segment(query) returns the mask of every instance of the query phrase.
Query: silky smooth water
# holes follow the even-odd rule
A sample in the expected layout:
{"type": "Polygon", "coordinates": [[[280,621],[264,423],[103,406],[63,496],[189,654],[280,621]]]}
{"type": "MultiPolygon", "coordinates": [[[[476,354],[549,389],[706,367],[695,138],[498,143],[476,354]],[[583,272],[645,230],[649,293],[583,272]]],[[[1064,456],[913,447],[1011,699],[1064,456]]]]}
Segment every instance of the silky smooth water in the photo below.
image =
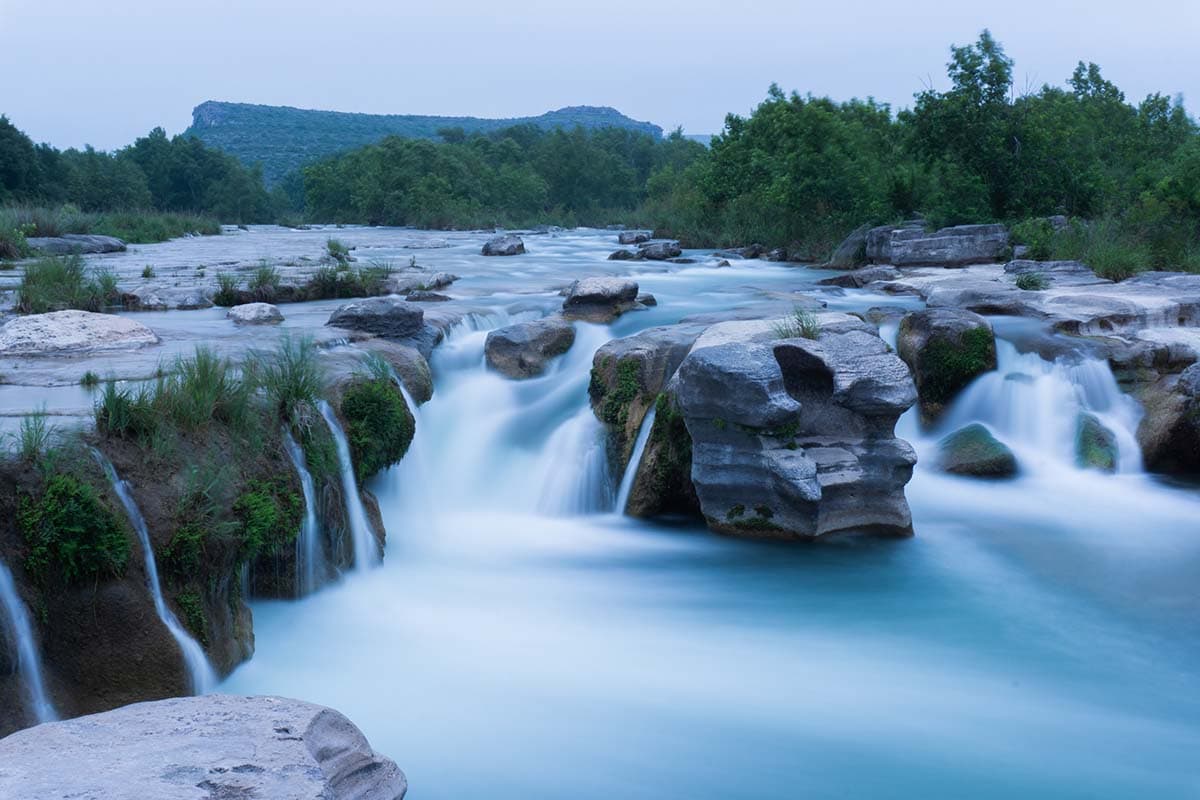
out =
{"type": "Polygon", "coordinates": [[[326,401],[320,401],[319,408],[333,438],[338,458],[342,491],[354,557],[354,568],[362,573],[379,562],[377,545],[361,499],[346,434],[331,406],[326,401]]]}
{"type": "Polygon", "coordinates": [[[283,435],[285,445],[301,484],[305,508],[305,512],[296,543],[296,592],[299,597],[308,594],[317,588],[324,571],[324,556],[320,539],[322,531],[317,516],[317,503],[314,483],[303,450],[290,431],[285,428],[283,435]]]}
{"type": "Polygon", "coordinates": [[[92,452],[105,472],[138,538],[143,551],[147,586],[152,597],[156,613],[179,647],[189,679],[191,689],[194,694],[201,694],[212,690],[217,685],[217,677],[199,643],[184,628],[166,602],[162,592],[154,552],[147,525],[126,482],[120,478],[111,462],[97,450],[92,452]]]}
{"type": "Polygon", "coordinates": [[[27,609],[17,592],[12,575],[6,564],[0,561],[0,623],[16,652],[16,664],[19,678],[24,684],[28,698],[28,709],[33,719],[38,723],[57,720],[57,713],[45,689],[40,656],[27,609]]]}
{"type": "MultiPolygon", "coordinates": [[[[541,378],[514,383],[488,371],[482,361],[485,330],[514,318],[525,299],[496,296],[494,315],[469,319],[433,355],[436,396],[422,407],[414,454],[373,483],[389,533],[385,564],[296,603],[255,603],[256,655],[225,683],[224,691],[292,695],[339,708],[408,773],[413,800],[432,798],[1131,798],[1196,796],[1200,788],[1200,621],[1195,577],[1200,569],[1200,495],[1154,482],[1124,459],[1118,476],[1081,471],[1059,453],[1057,436],[1013,443],[1028,468],[1008,483],[949,478],[920,465],[908,489],[917,536],[904,541],[832,541],[813,546],[738,541],[711,535],[694,523],[642,522],[611,514],[618,478],[608,473],[586,390],[592,352],[606,339],[689,315],[777,301],[818,276],[756,261],[721,270],[694,266],[636,276],[661,304],[603,327],[580,323],[577,344],[541,378]]],[[[1087,396],[1091,376],[1064,365],[1026,363],[1006,352],[1006,367],[1072,387],[1071,409],[1045,407],[1059,391],[1037,391],[1021,401],[1023,413],[1056,418],[1083,406],[1119,421],[1126,413],[1087,396]]],[[[969,395],[951,413],[1002,427],[990,405],[969,395]]],[[[591,264],[601,246],[581,237],[552,258],[591,264]]],[[[843,309],[879,304],[881,299],[847,292],[826,295],[843,309]]],[[[911,414],[901,424],[924,454],[940,431],[920,432],[911,414]]],[[[512,266],[537,272],[538,260],[512,266]]]]}

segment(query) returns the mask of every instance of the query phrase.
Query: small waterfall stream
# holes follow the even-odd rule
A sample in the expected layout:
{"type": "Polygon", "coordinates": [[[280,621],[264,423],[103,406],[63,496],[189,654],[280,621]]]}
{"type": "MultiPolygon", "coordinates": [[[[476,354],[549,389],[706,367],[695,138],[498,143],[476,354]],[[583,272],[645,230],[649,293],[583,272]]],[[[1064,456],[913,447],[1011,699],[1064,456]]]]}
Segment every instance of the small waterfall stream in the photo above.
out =
{"type": "Polygon", "coordinates": [[[652,405],[643,420],[629,461],[624,472],[618,491],[614,511],[619,514],[624,514],[637,473],[654,424],[656,413],[656,407],[652,405]]]}
{"type": "Polygon", "coordinates": [[[340,474],[348,522],[352,539],[355,570],[364,571],[379,563],[380,559],[377,543],[369,522],[360,496],[348,442],[346,435],[332,407],[326,401],[321,401],[318,405],[334,439],[339,459],[340,474]]]}
{"type": "Polygon", "coordinates": [[[304,517],[296,545],[296,591],[298,596],[303,596],[311,593],[317,588],[320,575],[324,566],[323,548],[320,538],[321,530],[316,511],[316,496],[313,479],[308,469],[303,449],[287,429],[282,435],[290,457],[295,467],[301,483],[305,507],[304,517]]]}
{"type": "Polygon", "coordinates": [[[128,519],[138,536],[143,551],[147,585],[152,597],[157,615],[178,644],[183,657],[193,693],[200,694],[213,690],[217,682],[217,677],[199,643],[188,633],[168,606],[162,593],[154,552],[147,525],[134,499],[127,483],[120,478],[111,462],[97,450],[93,450],[94,456],[105,472],[126,513],[128,519]]]}
{"type": "Polygon", "coordinates": [[[39,723],[57,720],[57,714],[45,691],[40,658],[28,611],[17,592],[11,572],[4,563],[0,560],[0,606],[3,610],[9,634],[16,650],[18,671],[28,693],[29,707],[35,720],[39,723]]]}

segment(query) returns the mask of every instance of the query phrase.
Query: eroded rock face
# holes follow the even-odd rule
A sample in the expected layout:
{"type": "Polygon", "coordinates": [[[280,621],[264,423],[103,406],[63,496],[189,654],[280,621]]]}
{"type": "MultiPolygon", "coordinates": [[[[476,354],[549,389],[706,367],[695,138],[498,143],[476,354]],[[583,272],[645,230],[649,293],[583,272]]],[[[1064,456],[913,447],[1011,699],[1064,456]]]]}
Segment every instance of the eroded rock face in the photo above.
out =
{"type": "Polygon", "coordinates": [[[877,228],[869,231],[865,251],[871,261],[900,267],[919,266],[956,267],[980,263],[991,263],[1005,259],[1009,246],[1008,230],[1002,225],[961,225],[941,229],[933,233],[927,233],[919,227],[877,228]]]}
{"type": "Polygon", "coordinates": [[[510,234],[494,236],[482,247],[482,256],[514,256],[526,252],[523,240],[518,236],[510,234]]]}
{"type": "Polygon", "coordinates": [[[95,254],[121,252],[127,249],[125,242],[114,237],[90,234],[66,234],[59,237],[37,237],[26,239],[30,248],[40,254],[57,256],[75,254],[95,254]]]}
{"type": "Polygon", "coordinates": [[[939,468],[947,473],[980,478],[1005,478],[1014,476],[1018,470],[1016,458],[1010,449],[994,437],[985,426],[975,423],[958,430],[939,441],[939,468]]]}
{"type": "Polygon", "coordinates": [[[712,529],[730,534],[798,539],[844,532],[911,535],[911,516],[903,491],[917,458],[909,444],[894,437],[895,421],[917,398],[908,370],[874,332],[833,315],[839,324],[816,339],[762,340],[757,333],[740,342],[709,336],[714,343],[703,347],[705,336],[691,349],[669,388],[681,412],[692,441],[691,477],[704,517],[712,529]]]}
{"type": "Polygon", "coordinates": [[[208,695],[135,704],[103,713],[26,729],[0,741],[0,796],[30,800],[66,800],[70,798],[104,798],[108,800],[194,800],[198,798],[286,798],[320,800],[400,800],[408,790],[405,776],[393,761],[374,752],[360,730],[340,712],[314,704],[282,698],[208,695]]]}
{"type": "Polygon", "coordinates": [[[157,335],[141,323],[120,316],[81,311],[67,310],[14,318],[0,327],[0,355],[51,355],[136,348],[157,343],[157,335]]]}
{"type": "Polygon", "coordinates": [[[997,367],[994,335],[988,322],[978,314],[962,310],[939,308],[910,313],[901,321],[897,343],[897,353],[911,368],[919,395],[922,419],[928,424],[936,420],[951,401],[976,377],[997,367]]]}
{"type": "Polygon", "coordinates": [[[267,303],[257,302],[233,306],[228,310],[227,317],[237,325],[253,325],[278,324],[283,321],[283,316],[277,306],[267,303]]]}
{"type": "Polygon", "coordinates": [[[569,288],[563,304],[563,312],[569,316],[588,319],[594,321],[604,321],[612,319],[633,307],[639,292],[638,282],[629,279],[614,277],[588,277],[575,281],[569,288]]]}
{"type": "Polygon", "coordinates": [[[551,359],[568,351],[575,341],[575,330],[573,325],[561,316],[552,316],[543,319],[515,324],[491,331],[487,336],[485,346],[485,355],[488,365],[510,378],[519,379],[532,377],[542,374],[551,359]]]}
{"type": "Polygon", "coordinates": [[[1200,474],[1200,364],[1193,364],[1176,377],[1164,378],[1144,392],[1141,399],[1146,411],[1136,434],[1147,470],[1161,473],[1189,475],[1200,474]]]}
{"type": "Polygon", "coordinates": [[[885,266],[875,266],[849,271],[844,274],[820,280],[818,284],[823,285],[836,286],[844,288],[861,288],[878,281],[893,281],[899,277],[898,271],[891,267],[885,266]]]}
{"type": "Polygon", "coordinates": [[[863,226],[850,233],[844,241],[835,249],[828,262],[822,266],[832,269],[854,269],[866,263],[866,250],[868,230],[868,226],[863,226]]]}
{"type": "Polygon", "coordinates": [[[638,256],[647,260],[666,260],[678,257],[682,255],[682,251],[677,242],[652,242],[642,245],[639,250],[638,256]]]}
{"type": "Polygon", "coordinates": [[[417,336],[424,328],[424,313],[421,308],[406,302],[402,297],[386,296],[351,302],[336,309],[330,317],[327,325],[348,330],[363,332],[394,339],[404,339],[417,336]]]}

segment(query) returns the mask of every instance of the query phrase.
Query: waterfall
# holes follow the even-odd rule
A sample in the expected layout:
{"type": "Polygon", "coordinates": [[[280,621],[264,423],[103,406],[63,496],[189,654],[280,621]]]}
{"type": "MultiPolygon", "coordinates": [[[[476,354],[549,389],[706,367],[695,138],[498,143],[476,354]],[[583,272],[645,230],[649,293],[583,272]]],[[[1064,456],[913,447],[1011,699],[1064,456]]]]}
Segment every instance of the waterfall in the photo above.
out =
{"type": "Polygon", "coordinates": [[[201,694],[211,690],[217,684],[217,678],[200,644],[187,632],[167,605],[162,593],[154,552],[146,523],[130,491],[128,484],[118,476],[112,463],[98,450],[93,450],[94,456],[105,472],[126,513],[128,519],[138,536],[144,556],[147,586],[151,593],[157,615],[178,644],[185,663],[193,693],[201,694]]]}
{"type": "Polygon", "coordinates": [[[319,404],[321,412],[334,439],[338,455],[345,506],[352,539],[355,569],[363,572],[380,561],[377,543],[366,514],[359,492],[347,438],[335,413],[329,404],[322,400],[319,404]]]}
{"type": "Polygon", "coordinates": [[[304,520],[296,543],[296,596],[304,596],[316,590],[324,560],[322,546],[320,539],[321,529],[317,518],[315,489],[312,477],[307,467],[304,451],[285,427],[283,436],[286,447],[300,479],[305,506],[304,520]]]}
{"type": "Polygon", "coordinates": [[[629,498],[656,416],[656,407],[652,405],[643,420],[629,461],[624,472],[617,495],[614,511],[619,514],[624,514],[629,498]]]}
{"type": "Polygon", "coordinates": [[[9,623],[8,628],[16,649],[18,671],[23,679],[28,692],[30,709],[38,724],[58,719],[44,687],[39,653],[35,642],[27,609],[18,594],[11,573],[4,563],[0,560],[0,604],[9,623]]]}

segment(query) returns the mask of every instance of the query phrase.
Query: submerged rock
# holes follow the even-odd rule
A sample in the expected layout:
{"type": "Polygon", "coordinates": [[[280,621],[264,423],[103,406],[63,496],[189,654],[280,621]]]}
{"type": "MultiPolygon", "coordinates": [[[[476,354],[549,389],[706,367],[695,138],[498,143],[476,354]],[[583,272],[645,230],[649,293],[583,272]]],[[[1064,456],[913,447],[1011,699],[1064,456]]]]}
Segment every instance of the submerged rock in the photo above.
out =
{"type": "Polygon", "coordinates": [[[1017,472],[1016,458],[1010,449],[994,437],[985,426],[975,423],[958,430],[939,441],[939,468],[948,473],[967,476],[989,478],[1003,478],[1015,476],[1017,472]]]}
{"type": "Polygon", "coordinates": [[[538,320],[519,323],[494,330],[488,333],[485,345],[485,355],[488,365],[510,378],[519,379],[533,377],[543,373],[550,359],[568,351],[575,341],[575,330],[573,325],[561,316],[552,316],[538,320]]]}
{"type": "Polygon", "coordinates": [[[28,800],[66,800],[70,798],[103,798],[107,800],[194,800],[198,798],[272,798],[362,800],[398,800],[406,794],[407,779],[393,761],[376,753],[358,728],[338,711],[301,701],[275,697],[249,697],[216,694],[135,704],[96,715],[40,725],[0,740],[0,796],[28,800]]]}
{"type": "Polygon", "coordinates": [[[610,254],[607,260],[620,261],[639,260],[639,254],[629,249],[620,249],[610,254]]]}
{"type": "Polygon", "coordinates": [[[1115,434],[1110,430],[1094,415],[1087,413],[1081,413],[1077,421],[1075,442],[1077,463],[1080,467],[1100,470],[1106,472],[1116,472],[1119,453],[1115,434]]]}
{"type": "Polygon", "coordinates": [[[988,322],[979,315],[968,311],[940,308],[911,313],[904,317],[900,324],[897,343],[897,353],[911,368],[919,395],[922,419],[928,424],[937,419],[948,404],[969,384],[980,375],[996,368],[996,352],[994,335],[988,322]]]}
{"type": "Polygon", "coordinates": [[[396,296],[386,296],[351,302],[336,309],[328,320],[327,325],[396,339],[410,338],[420,333],[424,326],[424,314],[421,309],[396,296]]]}
{"type": "Polygon", "coordinates": [[[497,235],[485,243],[482,249],[482,256],[513,256],[527,252],[522,239],[518,236],[510,234],[497,235]]]}
{"type": "Polygon", "coordinates": [[[260,302],[232,306],[228,311],[226,316],[236,324],[242,325],[280,324],[284,318],[278,307],[272,304],[260,302]]]}
{"type": "Polygon", "coordinates": [[[98,254],[126,251],[126,242],[114,237],[90,234],[65,234],[59,237],[35,237],[27,239],[27,243],[32,250],[43,255],[57,256],[75,254],[98,254]]]}
{"type": "Polygon", "coordinates": [[[136,348],[157,343],[159,339],[155,333],[139,322],[120,316],[73,310],[66,310],[14,318],[0,327],[0,355],[49,355],[136,348]]]}

